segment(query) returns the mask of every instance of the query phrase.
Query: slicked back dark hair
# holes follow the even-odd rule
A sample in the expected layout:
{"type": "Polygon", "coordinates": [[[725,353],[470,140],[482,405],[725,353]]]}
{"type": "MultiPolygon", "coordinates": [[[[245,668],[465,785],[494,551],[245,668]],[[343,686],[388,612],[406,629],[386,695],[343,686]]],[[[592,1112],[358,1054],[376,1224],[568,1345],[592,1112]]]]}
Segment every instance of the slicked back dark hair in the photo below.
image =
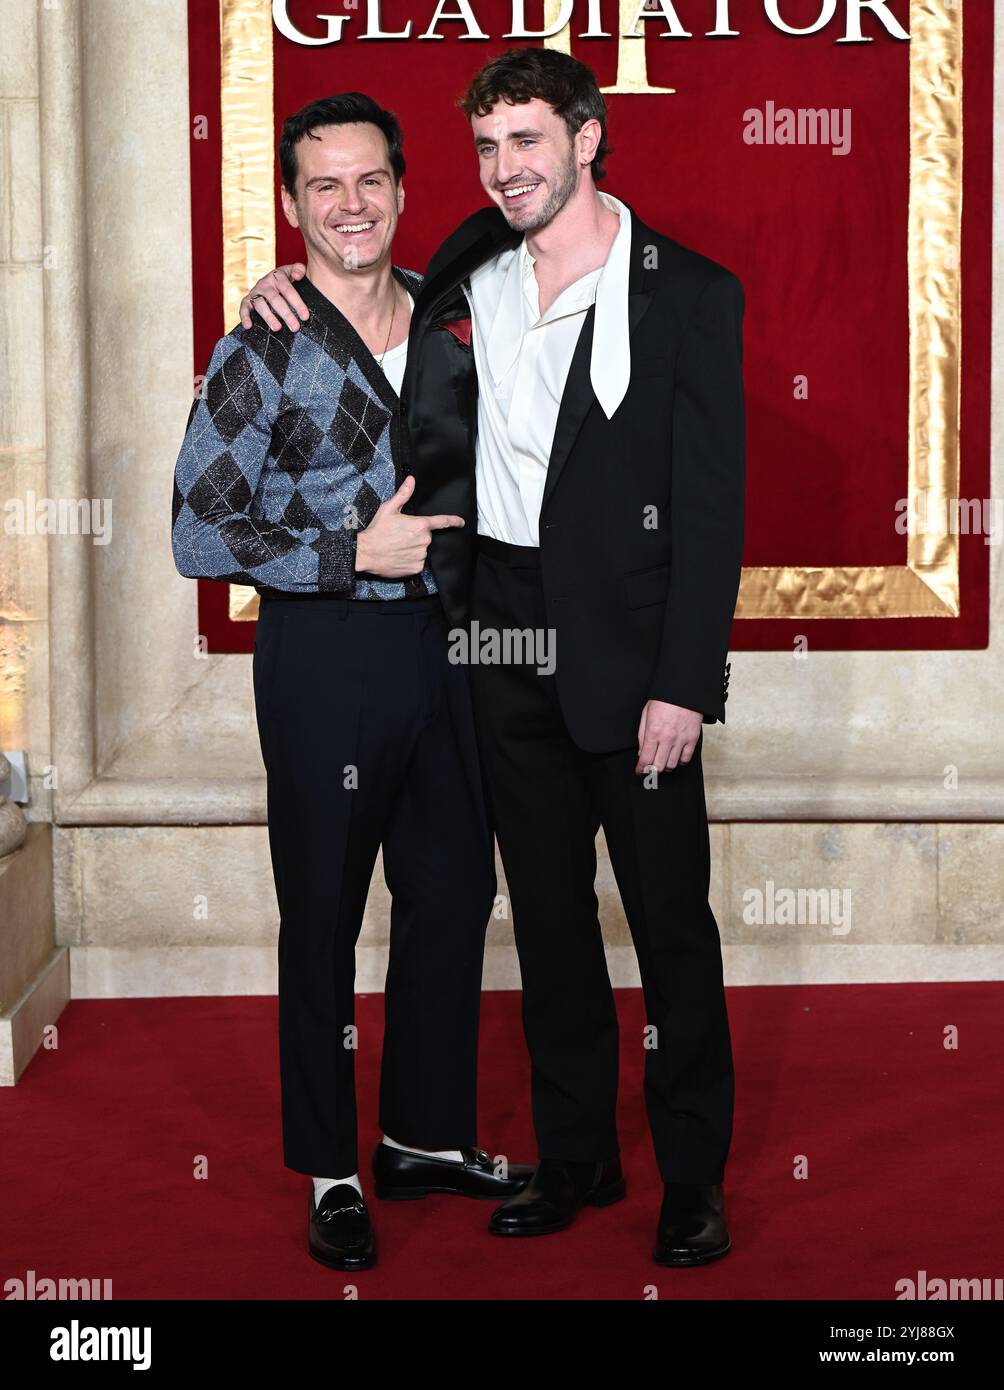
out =
{"type": "Polygon", "coordinates": [[[279,142],[279,160],[283,183],[290,195],[294,197],[298,172],[297,143],[305,136],[309,136],[320,127],[353,123],[372,123],[384,134],[388,146],[390,167],[396,182],[400,182],[405,172],[402,130],[394,114],[380,107],[374,99],[364,93],[348,92],[313,101],[285,120],[279,142]]]}
{"type": "Polygon", "coordinates": [[[589,67],[572,56],[559,50],[543,48],[522,48],[508,50],[490,61],[475,75],[457,104],[466,117],[487,115],[501,99],[518,105],[537,98],[549,104],[564,121],[572,138],[587,120],[596,118],[601,128],[601,137],[591,165],[594,182],[598,182],[606,175],[605,160],[610,151],[606,136],[606,105],[593,72],[589,67]]]}

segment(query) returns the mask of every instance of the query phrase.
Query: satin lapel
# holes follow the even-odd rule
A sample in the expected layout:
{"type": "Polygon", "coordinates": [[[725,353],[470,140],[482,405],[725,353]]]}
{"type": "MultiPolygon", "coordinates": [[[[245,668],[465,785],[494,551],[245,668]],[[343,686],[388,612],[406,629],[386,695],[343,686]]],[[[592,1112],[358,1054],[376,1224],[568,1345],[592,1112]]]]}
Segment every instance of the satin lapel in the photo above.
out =
{"type": "Polygon", "coordinates": [[[548,470],[541,505],[541,516],[548,502],[589,409],[597,401],[590,380],[590,363],[595,313],[594,306],[590,306],[586,314],[577,340],[561,400],[548,465],[548,470]]]}
{"type": "Polygon", "coordinates": [[[651,303],[654,291],[650,290],[645,290],[629,293],[629,334],[633,335],[638,325],[651,303]]]}
{"type": "MultiPolygon", "coordinates": [[[[592,305],[586,315],[577,341],[561,401],[549,460],[547,476],[541,506],[542,514],[563,470],[590,408],[597,401],[589,378],[593,336],[594,310],[592,305]]],[[[638,291],[629,294],[629,335],[633,334],[652,301],[653,291],[638,291]]]]}
{"type": "Polygon", "coordinates": [[[514,232],[504,226],[491,228],[432,277],[423,281],[420,294],[416,299],[415,317],[423,319],[440,299],[458,286],[472,270],[507,247],[515,245],[522,239],[522,233],[514,232]]]}

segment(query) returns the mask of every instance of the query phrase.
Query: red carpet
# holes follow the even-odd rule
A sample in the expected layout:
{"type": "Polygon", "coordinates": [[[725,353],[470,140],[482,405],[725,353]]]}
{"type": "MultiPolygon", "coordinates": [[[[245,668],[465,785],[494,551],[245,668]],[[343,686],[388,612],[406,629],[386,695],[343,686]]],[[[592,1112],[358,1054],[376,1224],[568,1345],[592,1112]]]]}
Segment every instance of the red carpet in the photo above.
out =
{"type": "MultiPolygon", "coordinates": [[[[361,1298],[642,1299],[652,1283],[662,1299],[893,1299],[900,1279],[1001,1277],[1004,1253],[1001,1172],[1002,985],[990,983],[739,988],[728,991],[737,1076],[737,1116],[725,1194],[735,1248],[727,1258],[700,1270],[659,1269],[648,1255],[661,1192],[642,1109],[641,993],[619,991],[622,1038],[621,1143],[629,1190],[627,1201],[605,1210],[586,1210],[570,1231],[537,1240],[500,1240],[484,1230],[491,1205],[448,1196],[393,1204],[373,1199],[367,1161],[374,1141],[382,995],[360,999],[359,1092],[363,1175],[378,1235],[379,1264],[352,1277],[316,1265],[305,1253],[309,1180],[281,1166],[274,998],[212,998],[73,1001],[59,1020],[59,1050],[38,1053],[18,1086],[0,1093],[4,1139],[0,1156],[0,1285],[10,1277],[112,1279],[115,1299],[342,1298],[345,1284],[356,1283],[361,1298]],[[959,1028],[959,1050],[943,1050],[943,1029],[959,1028]],[[208,1160],[207,1181],[192,1178],[199,1154],[208,1160]],[[792,1177],[798,1154],[807,1158],[808,1179],[792,1177]]],[[[534,1158],[517,994],[484,996],[481,1054],[481,1143],[518,1160],[534,1158]]]]}

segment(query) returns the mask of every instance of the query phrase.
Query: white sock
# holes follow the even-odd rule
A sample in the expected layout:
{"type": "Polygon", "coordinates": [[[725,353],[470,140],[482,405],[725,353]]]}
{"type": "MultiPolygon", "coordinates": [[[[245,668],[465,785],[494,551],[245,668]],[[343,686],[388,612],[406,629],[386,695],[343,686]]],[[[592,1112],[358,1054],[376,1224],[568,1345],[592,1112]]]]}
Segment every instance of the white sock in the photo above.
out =
{"type": "Polygon", "coordinates": [[[346,1184],[352,1186],[362,1196],[362,1191],[358,1173],[350,1177],[340,1178],[334,1178],[312,1177],[315,1207],[319,1205],[324,1194],[335,1185],[346,1184]]]}
{"type": "Polygon", "coordinates": [[[384,1134],[382,1142],[392,1148],[418,1154],[461,1163],[463,1162],[463,1155],[459,1150],[441,1151],[430,1151],[400,1144],[384,1134]]]}

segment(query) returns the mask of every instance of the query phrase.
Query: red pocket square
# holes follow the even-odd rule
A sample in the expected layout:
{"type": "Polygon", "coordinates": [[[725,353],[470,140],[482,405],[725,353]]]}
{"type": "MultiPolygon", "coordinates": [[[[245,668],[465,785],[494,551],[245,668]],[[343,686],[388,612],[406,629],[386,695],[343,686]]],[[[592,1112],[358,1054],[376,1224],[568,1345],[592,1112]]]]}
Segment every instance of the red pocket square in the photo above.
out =
{"type": "Polygon", "coordinates": [[[438,322],[435,327],[447,330],[460,342],[466,346],[470,346],[472,333],[472,320],[468,317],[438,322]]]}

